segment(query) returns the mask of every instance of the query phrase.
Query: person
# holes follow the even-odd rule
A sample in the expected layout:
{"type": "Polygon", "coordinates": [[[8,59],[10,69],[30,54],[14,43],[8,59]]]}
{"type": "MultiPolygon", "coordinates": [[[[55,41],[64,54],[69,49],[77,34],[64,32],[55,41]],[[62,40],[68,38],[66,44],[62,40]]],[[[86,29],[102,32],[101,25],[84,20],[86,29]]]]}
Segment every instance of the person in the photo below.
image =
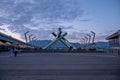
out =
{"type": "Polygon", "coordinates": [[[14,51],[14,49],[12,45],[10,48],[10,54],[13,55],[14,51]]]}
{"type": "Polygon", "coordinates": [[[14,50],[14,57],[16,57],[18,52],[18,49],[15,45],[14,50]]]}
{"type": "Polygon", "coordinates": [[[69,48],[69,50],[70,52],[73,48],[71,45],[69,48]]]}

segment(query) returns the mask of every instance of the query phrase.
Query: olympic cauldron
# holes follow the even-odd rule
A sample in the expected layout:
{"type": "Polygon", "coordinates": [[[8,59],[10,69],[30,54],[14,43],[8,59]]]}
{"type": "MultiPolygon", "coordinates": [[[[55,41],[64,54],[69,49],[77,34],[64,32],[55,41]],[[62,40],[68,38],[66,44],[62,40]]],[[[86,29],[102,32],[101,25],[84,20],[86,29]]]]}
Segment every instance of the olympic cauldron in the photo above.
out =
{"type": "Polygon", "coordinates": [[[65,46],[67,46],[69,50],[72,50],[77,49],[72,45],[70,43],[65,37],[67,34],[68,33],[62,33],[61,28],[58,28],[58,33],[57,34],[53,32],[52,33],[52,34],[55,38],[53,41],[43,48],[44,49],[49,50],[53,44],[54,44],[58,41],[62,42],[65,46]]]}

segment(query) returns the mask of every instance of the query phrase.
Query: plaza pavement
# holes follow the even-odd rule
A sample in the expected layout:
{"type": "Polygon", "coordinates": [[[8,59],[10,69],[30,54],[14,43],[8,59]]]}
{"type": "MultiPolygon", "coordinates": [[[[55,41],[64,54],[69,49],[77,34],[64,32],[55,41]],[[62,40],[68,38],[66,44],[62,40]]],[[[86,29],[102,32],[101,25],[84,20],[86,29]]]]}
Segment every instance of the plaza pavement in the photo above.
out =
{"type": "Polygon", "coordinates": [[[0,53],[0,80],[120,80],[120,56],[116,55],[112,55],[100,53],[19,53],[16,58],[11,54],[7,52],[8,53],[0,53]]]}

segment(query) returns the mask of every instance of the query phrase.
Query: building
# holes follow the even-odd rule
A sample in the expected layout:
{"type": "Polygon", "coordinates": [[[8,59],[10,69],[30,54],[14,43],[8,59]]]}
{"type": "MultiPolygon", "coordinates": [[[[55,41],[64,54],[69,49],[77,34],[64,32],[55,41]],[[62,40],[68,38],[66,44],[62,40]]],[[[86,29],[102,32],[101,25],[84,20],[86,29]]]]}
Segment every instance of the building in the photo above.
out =
{"type": "Polygon", "coordinates": [[[105,39],[109,40],[109,46],[113,48],[119,48],[120,50],[120,30],[118,30],[118,31],[112,34],[105,39]]]}
{"type": "Polygon", "coordinates": [[[24,48],[31,47],[29,48],[34,47],[33,45],[26,43],[17,39],[12,37],[0,32],[0,51],[2,47],[8,47],[17,45],[18,46],[22,48],[24,48]]]}

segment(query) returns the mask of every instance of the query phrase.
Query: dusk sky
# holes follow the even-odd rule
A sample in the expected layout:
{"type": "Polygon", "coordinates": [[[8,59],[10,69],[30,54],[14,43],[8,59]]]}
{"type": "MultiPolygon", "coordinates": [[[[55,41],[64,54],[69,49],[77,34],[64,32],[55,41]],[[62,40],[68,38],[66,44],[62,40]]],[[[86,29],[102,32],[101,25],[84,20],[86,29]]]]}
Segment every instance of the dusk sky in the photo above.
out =
{"type": "Polygon", "coordinates": [[[67,32],[69,34],[65,37],[69,40],[73,42],[79,42],[82,37],[86,36],[87,33],[90,34],[90,31],[94,31],[96,34],[96,40],[94,41],[105,41],[105,38],[109,35],[115,32],[120,29],[120,0],[0,0],[0,32],[7,34],[14,37],[18,39],[24,39],[24,34],[26,31],[30,31],[30,33],[28,35],[32,34],[41,40],[52,39],[53,39],[53,36],[51,34],[52,32],[56,32],[58,27],[61,27],[63,31],[63,32],[67,32]]]}

